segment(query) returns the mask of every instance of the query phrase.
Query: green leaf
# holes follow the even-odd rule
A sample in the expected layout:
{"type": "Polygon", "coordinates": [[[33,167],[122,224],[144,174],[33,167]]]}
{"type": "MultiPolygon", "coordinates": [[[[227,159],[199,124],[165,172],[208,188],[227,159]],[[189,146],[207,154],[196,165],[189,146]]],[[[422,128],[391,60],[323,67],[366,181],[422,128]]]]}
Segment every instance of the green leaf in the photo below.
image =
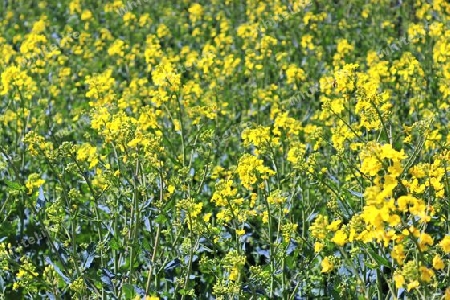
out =
{"type": "Polygon", "coordinates": [[[5,180],[5,182],[10,190],[23,191],[25,190],[25,187],[18,183],[7,180],[5,180]]]}
{"type": "Polygon", "coordinates": [[[383,257],[375,252],[374,250],[370,249],[368,251],[370,256],[381,266],[381,265],[385,266],[389,266],[390,264],[387,258],[383,257]]]}
{"type": "Polygon", "coordinates": [[[114,250],[119,250],[120,246],[116,238],[112,238],[114,239],[111,239],[110,244],[111,249],[114,250]]]}
{"type": "Polygon", "coordinates": [[[155,220],[158,224],[162,224],[166,222],[167,220],[166,216],[165,216],[161,214],[161,215],[158,216],[155,220]]]}
{"type": "Polygon", "coordinates": [[[126,283],[122,285],[122,291],[126,299],[132,299],[134,294],[134,289],[132,285],[126,283]]]}

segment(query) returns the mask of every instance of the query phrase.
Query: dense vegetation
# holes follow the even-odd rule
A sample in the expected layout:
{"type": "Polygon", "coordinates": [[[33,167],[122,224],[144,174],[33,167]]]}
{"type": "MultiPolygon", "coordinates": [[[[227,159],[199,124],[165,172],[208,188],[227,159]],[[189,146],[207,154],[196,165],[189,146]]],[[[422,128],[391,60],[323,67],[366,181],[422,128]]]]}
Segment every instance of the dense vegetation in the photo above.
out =
{"type": "Polygon", "coordinates": [[[447,169],[450,157],[450,4],[442,0],[350,0],[346,1],[314,0],[209,0],[189,1],[13,0],[0,3],[0,299],[445,299],[450,300],[450,187],[447,169]]]}

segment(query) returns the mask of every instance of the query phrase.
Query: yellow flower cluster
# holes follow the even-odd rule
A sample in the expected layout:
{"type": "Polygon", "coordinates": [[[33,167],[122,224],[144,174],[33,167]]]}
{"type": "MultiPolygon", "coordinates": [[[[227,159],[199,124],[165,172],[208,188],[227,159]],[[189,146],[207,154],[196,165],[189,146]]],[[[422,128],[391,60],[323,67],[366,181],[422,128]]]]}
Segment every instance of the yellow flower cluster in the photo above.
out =
{"type": "Polygon", "coordinates": [[[263,180],[267,180],[270,176],[275,175],[275,171],[264,165],[263,160],[259,159],[255,156],[248,154],[244,154],[240,159],[238,165],[236,169],[236,173],[237,173],[242,184],[246,189],[251,190],[254,184],[257,183],[259,178],[263,180]]]}
{"type": "Polygon", "coordinates": [[[396,298],[401,294],[412,299],[450,298],[449,168],[450,68],[450,4],[445,0],[405,2],[394,7],[390,0],[356,1],[284,1],[224,0],[174,1],[116,0],[93,5],[81,0],[46,0],[29,9],[24,1],[8,2],[0,24],[0,202],[0,276],[5,282],[0,298],[30,298],[43,292],[54,298],[177,298],[268,298],[396,298]],[[39,243],[13,250],[5,245],[25,239],[36,227],[43,231],[48,248],[39,243]]]}

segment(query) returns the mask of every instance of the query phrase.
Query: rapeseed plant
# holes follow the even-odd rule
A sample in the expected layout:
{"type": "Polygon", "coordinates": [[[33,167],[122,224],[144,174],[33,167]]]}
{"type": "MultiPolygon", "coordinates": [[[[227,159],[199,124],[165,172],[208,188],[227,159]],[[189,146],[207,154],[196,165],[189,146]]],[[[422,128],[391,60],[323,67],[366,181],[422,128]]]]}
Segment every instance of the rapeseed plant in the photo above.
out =
{"type": "Polygon", "coordinates": [[[287,299],[308,298],[426,299],[434,297],[450,299],[449,263],[450,245],[448,164],[450,135],[447,127],[449,107],[449,3],[440,1],[391,4],[388,0],[341,3],[326,1],[199,1],[192,3],[177,0],[137,6],[139,1],[113,1],[95,4],[82,0],[49,1],[30,7],[22,3],[6,6],[0,25],[0,147],[0,298],[184,299],[188,298],[287,299]],[[39,243],[19,244],[37,232],[41,234],[39,243]]]}

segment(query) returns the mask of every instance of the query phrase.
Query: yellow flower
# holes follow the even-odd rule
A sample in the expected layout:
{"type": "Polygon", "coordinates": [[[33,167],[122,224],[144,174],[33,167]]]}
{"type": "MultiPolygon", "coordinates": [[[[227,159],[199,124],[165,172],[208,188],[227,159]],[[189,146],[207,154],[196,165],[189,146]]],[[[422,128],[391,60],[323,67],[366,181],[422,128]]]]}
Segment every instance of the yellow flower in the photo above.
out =
{"type": "Polygon", "coordinates": [[[4,70],[4,71],[1,75],[1,83],[0,87],[3,87],[3,89],[0,88],[0,95],[5,95],[11,92],[15,92],[17,88],[21,93],[25,99],[31,99],[34,93],[37,89],[35,82],[29,77],[25,71],[21,71],[18,67],[14,66],[10,66],[4,70]]]}
{"type": "Polygon", "coordinates": [[[192,21],[194,23],[201,18],[201,17],[204,13],[204,9],[203,8],[200,4],[196,3],[195,3],[188,9],[189,15],[190,13],[189,17],[192,21]]]}
{"type": "Polygon", "coordinates": [[[160,38],[166,37],[170,37],[171,35],[170,29],[164,24],[162,23],[158,25],[157,32],[157,36],[160,38]]]}
{"type": "Polygon", "coordinates": [[[422,281],[427,283],[431,281],[431,280],[434,275],[434,271],[431,269],[422,266],[419,268],[420,272],[420,277],[422,281]]]}
{"type": "Polygon", "coordinates": [[[236,229],[236,233],[239,237],[240,236],[245,234],[245,230],[243,229],[238,229],[237,231],[236,229]]]}
{"type": "Polygon", "coordinates": [[[226,223],[230,222],[232,217],[231,218],[231,214],[228,209],[223,209],[223,210],[217,213],[216,217],[218,222],[226,223]]]}
{"type": "Polygon", "coordinates": [[[407,290],[408,292],[413,289],[419,286],[419,282],[416,280],[415,280],[411,282],[407,285],[407,290]]]}
{"type": "Polygon", "coordinates": [[[444,298],[444,300],[450,300],[450,287],[448,287],[447,289],[446,287],[444,298]]]}
{"type": "Polygon", "coordinates": [[[26,188],[28,188],[28,194],[31,194],[34,188],[37,188],[41,186],[45,183],[45,180],[40,178],[40,175],[36,173],[33,173],[29,175],[27,180],[25,184],[26,188]]]}
{"type": "Polygon", "coordinates": [[[285,203],[287,199],[282,194],[280,190],[276,190],[272,192],[267,198],[268,203],[272,205],[279,205],[285,203]]]}
{"type": "Polygon", "coordinates": [[[287,84],[296,83],[296,81],[301,81],[306,79],[306,75],[304,70],[294,65],[292,65],[286,70],[287,84]]]}
{"type": "Polygon", "coordinates": [[[303,144],[299,143],[295,143],[289,151],[287,155],[287,160],[296,166],[301,166],[304,161],[305,161],[304,157],[306,152],[306,146],[303,144]]]}
{"type": "Polygon", "coordinates": [[[69,4],[69,10],[70,14],[74,14],[76,12],[81,12],[81,5],[80,0],[72,0],[69,4]]]}
{"type": "Polygon", "coordinates": [[[152,78],[155,85],[164,88],[168,87],[172,91],[178,91],[181,83],[181,75],[177,72],[172,64],[168,61],[164,61],[164,62],[156,66],[155,70],[152,74],[152,78]]]}
{"type": "Polygon", "coordinates": [[[433,259],[433,268],[437,270],[440,270],[445,268],[445,264],[441,257],[439,255],[435,255],[433,259]]]}
{"type": "Polygon", "coordinates": [[[205,213],[203,217],[203,221],[207,223],[207,221],[208,223],[212,215],[212,213],[205,213]]]}
{"type": "Polygon", "coordinates": [[[327,226],[327,230],[334,231],[338,230],[340,225],[342,222],[342,220],[334,220],[331,224],[327,226]]]}
{"type": "Polygon", "coordinates": [[[322,261],[321,265],[322,267],[322,273],[327,273],[331,272],[334,268],[334,263],[327,257],[325,257],[322,261]]]}
{"type": "Polygon", "coordinates": [[[36,34],[37,34],[41,33],[45,31],[46,25],[44,20],[40,20],[33,24],[32,32],[36,34]]]}
{"type": "Polygon", "coordinates": [[[450,236],[445,236],[444,240],[443,238],[442,240],[439,244],[439,245],[446,254],[450,253],[450,236]]]}
{"type": "Polygon", "coordinates": [[[259,126],[258,128],[254,129],[252,129],[248,128],[243,131],[241,135],[243,140],[244,140],[244,146],[248,147],[249,145],[253,145],[256,147],[261,147],[268,146],[271,137],[270,136],[270,127],[265,127],[259,126]]]}
{"type": "Polygon", "coordinates": [[[175,190],[175,186],[173,185],[169,185],[167,188],[168,192],[171,194],[173,194],[175,190]]]}
{"type": "Polygon", "coordinates": [[[403,287],[405,283],[405,279],[403,275],[399,274],[395,274],[394,277],[395,284],[397,289],[398,289],[403,287]]]}
{"type": "Polygon", "coordinates": [[[99,161],[97,155],[97,148],[86,143],[84,143],[78,148],[77,153],[77,160],[80,161],[88,161],[90,162],[89,167],[90,168],[97,166],[99,161]]]}
{"type": "Polygon", "coordinates": [[[131,148],[135,148],[141,143],[142,139],[140,138],[136,138],[132,139],[129,143],[128,141],[127,145],[130,149],[131,148]]]}
{"type": "Polygon", "coordinates": [[[82,21],[90,20],[93,16],[92,12],[88,10],[84,10],[82,13],[81,18],[82,21]]]}
{"type": "MultiPolygon", "coordinates": [[[[107,69],[103,74],[97,74],[93,76],[86,76],[85,82],[90,86],[87,93],[85,94],[87,98],[96,99],[99,106],[104,104],[112,102],[115,95],[112,91],[115,84],[115,80],[111,77],[112,73],[112,69],[107,69]]],[[[92,106],[96,106],[94,102],[88,103],[92,106]]]]}
{"type": "Polygon", "coordinates": [[[118,39],[114,41],[113,45],[111,45],[107,51],[110,56],[117,55],[121,57],[124,57],[125,55],[125,51],[127,48],[125,42],[119,39],[118,39]]]}
{"type": "Polygon", "coordinates": [[[123,16],[123,19],[126,25],[129,26],[131,23],[132,22],[136,20],[136,18],[135,14],[130,11],[126,12],[123,16]]]}
{"type": "Polygon", "coordinates": [[[343,230],[340,230],[336,231],[335,235],[332,239],[331,241],[332,241],[337,245],[341,247],[344,246],[347,240],[347,235],[343,230]]]}
{"type": "Polygon", "coordinates": [[[323,249],[324,245],[324,244],[319,242],[315,242],[314,249],[316,250],[313,250],[317,253],[319,252],[323,249]]]}
{"type": "Polygon", "coordinates": [[[326,230],[325,230],[328,224],[328,219],[327,217],[322,215],[318,215],[316,219],[314,221],[312,225],[311,223],[310,229],[312,236],[316,238],[317,239],[323,239],[325,238],[327,233],[326,230]]]}
{"type": "Polygon", "coordinates": [[[363,162],[360,171],[365,174],[369,174],[370,176],[374,176],[381,170],[382,166],[381,162],[380,162],[376,156],[368,156],[363,158],[363,162]]]}
{"type": "Polygon", "coordinates": [[[404,259],[405,261],[406,255],[404,250],[404,246],[402,244],[398,244],[394,246],[392,251],[391,252],[392,259],[393,257],[399,265],[403,265],[404,259]]]}
{"type": "Polygon", "coordinates": [[[433,245],[433,239],[430,235],[425,233],[421,233],[419,238],[419,242],[420,250],[423,251],[427,249],[428,247],[433,245]]]}
{"type": "Polygon", "coordinates": [[[252,155],[248,154],[244,154],[240,159],[236,171],[238,174],[242,185],[249,190],[253,187],[251,186],[256,183],[258,179],[258,175],[262,179],[268,179],[269,176],[276,175],[274,171],[264,165],[262,160],[252,155]]]}
{"type": "Polygon", "coordinates": [[[238,277],[239,273],[239,271],[237,267],[233,267],[231,271],[230,270],[229,279],[232,281],[236,281],[238,277]]]}
{"type": "Polygon", "coordinates": [[[337,50],[338,52],[344,54],[349,52],[353,50],[354,48],[351,44],[350,45],[346,39],[341,39],[338,41],[337,50]]]}

